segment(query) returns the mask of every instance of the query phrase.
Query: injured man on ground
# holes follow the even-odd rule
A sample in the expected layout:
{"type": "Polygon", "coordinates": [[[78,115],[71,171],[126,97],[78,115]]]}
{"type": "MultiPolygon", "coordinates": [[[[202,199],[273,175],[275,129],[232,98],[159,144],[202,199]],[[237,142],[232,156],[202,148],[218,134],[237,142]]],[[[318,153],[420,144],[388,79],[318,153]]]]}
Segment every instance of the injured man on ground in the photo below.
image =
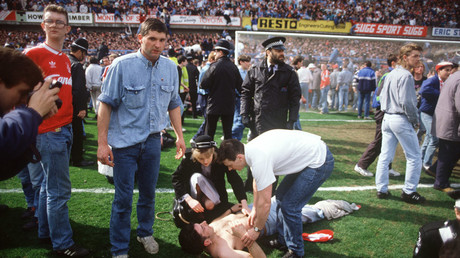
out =
{"type": "MultiPolygon", "coordinates": [[[[204,251],[213,257],[266,257],[262,249],[256,242],[251,246],[246,249],[249,251],[242,251],[245,247],[240,238],[251,228],[248,223],[248,217],[239,211],[231,215],[230,209],[220,217],[208,224],[205,221],[201,223],[189,224],[182,228],[179,235],[179,241],[182,248],[185,252],[195,255],[199,255],[204,251]]],[[[355,204],[340,200],[325,200],[319,202],[312,206],[306,204],[302,210],[302,221],[305,223],[312,223],[324,218],[331,219],[346,215],[360,208],[355,204]]],[[[276,214],[277,206],[276,197],[272,197],[269,215],[264,227],[261,231],[259,238],[273,235],[277,233],[277,219],[276,214]]],[[[270,247],[285,251],[288,249],[275,240],[268,243],[270,247]]],[[[233,211],[241,210],[241,205],[237,204],[232,207],[233,211]]],[[[250,205],[251,210],[253,205],[250,205]]]]}

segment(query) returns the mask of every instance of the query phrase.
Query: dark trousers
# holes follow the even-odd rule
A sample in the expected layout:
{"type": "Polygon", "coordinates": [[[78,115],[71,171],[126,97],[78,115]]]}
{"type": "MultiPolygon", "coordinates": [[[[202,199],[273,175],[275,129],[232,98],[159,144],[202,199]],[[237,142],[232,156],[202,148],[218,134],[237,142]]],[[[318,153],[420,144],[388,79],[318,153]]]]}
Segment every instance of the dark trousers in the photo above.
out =
{"type": "Polygon", "coordinates": [[[197,111],[197,99],[198,95],[195,88],[195,91],[191,90],[190,89],[189,96],[190,94],[190,99],[192,107],[192,114],[193,118],[196,118],[198,114],[197,111]]]}
{"type": "Polygon", "coordinates": [[[460,158],[460,142],[450,141],[442,139],[439,139],[439,147],[437,164],[436,171],[436,180],[433,187],[440,188],[445,188],[450,187],[449,180],[453,169],[457,162],[460,158]]]}
{"type": "MultiPolygon", "coordinates": [[[[382,135],[381,128],[384,115],[384,112],[379,109],[377,111],[376,109],[375,117],[374,117],[376,125],[376,130],[374,140],[370,143],[358,162],[358,166],[364,169],[368,169],[368,168],[375,160],[379,155],[381,151],[382,139],[382,135]]],[[[391,169],[392,163],[389,164],[389,169],[391,169]]]]}
{"type": "Polygon", "coordinates": [[[83,128],[82,119],[75,115],[74,115],[72,120],[73,140],[72,146],[71,149],[71,158],[73,163],[78,163],[82,161],[83,159],[83,128]]]}
{"type": "Polygon", "coordinates": [[[222,126],[224,135],[224,139],[232,139],[232,132],[233,118],[233,114],[224,115],[212,114],[207,114],[206,121],[206,125],[205,134],[211,136],[212,140],[214,137],[216,131],[217,123],[220,117],[222,122],[222,126]]]}

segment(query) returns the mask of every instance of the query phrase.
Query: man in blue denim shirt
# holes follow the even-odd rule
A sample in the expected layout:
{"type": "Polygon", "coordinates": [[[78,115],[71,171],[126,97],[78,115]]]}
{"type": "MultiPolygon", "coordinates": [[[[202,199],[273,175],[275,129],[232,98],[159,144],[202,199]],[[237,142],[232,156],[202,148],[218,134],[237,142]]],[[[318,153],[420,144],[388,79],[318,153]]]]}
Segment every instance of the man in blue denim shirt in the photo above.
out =
{"type": "Polygon", "coordinates": [[[102,87],[102,94],[98,97],[101,102],[98,117],[98,161],[113,167],[113,175],[115,191],[110,224],[110,239],[112,246],[111,252],[114,257],[128,257],[131,227],[130,222],[135,173],[137,173],[139,196],[137,207],[138,226],[137,231],[137,240],[143,244],[146,251],[151,254],[157,253],[159,249],[158,244],[152,236],[153,232],[155,197],[155,190],[159,172],[161,147],[160,142],[160,131],[166,126],[167,120],[166,115],[168,111],[170,119],[177,137],[177,159],[181,158],[185,152],[185,145],[182,133],[180,109],[181,102],[178,92],[178,77],[176,65],[170,60],[160,55],[165,46],[167,38],[167,29],[163,22],[156,19],[148,19],[142,24],[138,39],[142,47],[136,52],[117,59],[112,63],[102,87]]]}

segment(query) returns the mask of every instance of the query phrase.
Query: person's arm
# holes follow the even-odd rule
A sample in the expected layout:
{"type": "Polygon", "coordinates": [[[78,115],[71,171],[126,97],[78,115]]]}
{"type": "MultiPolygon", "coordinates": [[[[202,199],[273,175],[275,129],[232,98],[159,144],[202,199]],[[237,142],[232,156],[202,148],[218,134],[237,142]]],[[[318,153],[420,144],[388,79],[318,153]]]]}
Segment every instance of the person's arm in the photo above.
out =
{"type": "Polygon", "coordinates": [[[210,66],[203,76],[200,84],[200,88],[205,89],[209,89],[212,87],[213,83],[214,75],[214,71],[216,67],[215,63],[214,63],[210,65],[210,66]]]}
{"type": "Polygon", "coordinates": [[[107,137],[108,133],[108,129],[110,121],[110,117],[112,109],[111,106],[101,101],[98,112],[98,119],[97,123],[98,131],[98,145],[97,156],[98,160],[103,164],[108,165],[112,167],[114,166],[114,159],[112,151],[108,145],[107,137]]]}
{"type": "Polygon", "coordinates": [[[87,101],[86,88],[86,84],[85,73],[81,64],[77,63],[72,65],[72,70],[71,68],[72,76],[72,91],[73,105],[75,109],[74,113],[76,113],[79,118],[83,119],[86,115],[86,105],[87,101]]]}
{"type": "MultiPolygon", "coordinates": [[[[232,235],[241,239],[246,232],[247,232],[243,224],[239,223],[232,223],[231,226],[232,224],[231,230],[226,230],[232,235]]],[[[255,241],[253,244],[247,247],[250,255],[255,258],[262,258],[267,256],[265,254],[259,245],[255,241]]],[[[244,258],[249,256],[244,256],[247,252],[236,250],[235,250],[239,255],[243,255],[244,258]]],[[[228,256],[231,257],[235,257],[233,256],[228,256]]]]}
{"type": "Polygon", "coordinates": [[[267,219],[269,214],[271,203],[272,185],[270,185],[264,189],[257,192],[257,196],[254,196],[254,207],[252,212],[248,219],[249,225],[254,226],[245,233],[241,239],[245,246],[251,246],[254,242],[260,235],[260,231],[256,232],[253,227],[256,227],[260,230],[264,228],[267,219]]]}
{"type": "Polygon", "coordinates": [[[185,142],[183,137],[181,121],[180,107],[179,106],[171,110],[169,110],[169,116],[177,138],[176,143],[176,153],[175,158],[178,159],[182,158],[185,153],[185,142]]]}
{"type": "Polygon", "coordinates": [[[406,75],[401,78],[399,83],[402,85],[398,92],[400,99],[400,104],[402,108],[410,123],[415,127],[419,126],[417,103],[416,98],[417,100],[416,94],[414,88],[415,84],[414,80],[412,76],[406,75]]]}

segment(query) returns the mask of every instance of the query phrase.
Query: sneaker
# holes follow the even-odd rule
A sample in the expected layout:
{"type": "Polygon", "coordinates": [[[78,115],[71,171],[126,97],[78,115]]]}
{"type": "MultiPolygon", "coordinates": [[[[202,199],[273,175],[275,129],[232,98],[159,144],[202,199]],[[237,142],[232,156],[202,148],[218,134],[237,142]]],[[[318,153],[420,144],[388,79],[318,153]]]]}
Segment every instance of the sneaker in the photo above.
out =
{"type": "Polygon", "coordinates": [[[387,198],[391,196],[391,193],[389,191],[385,192],[379,192],[378,190],[377,194],[377,198],[380,199],[389,199],[387,198]]]}
{"type": "Polygon", "coordinates": [[[74,245],[66,249],[62,250],[57,250],[54,252],[58,255],[62,256],[77,257],[81,257],[86,256],[89,254],[89,250],[74,244],[74,245]]]}
{"type": "Polygon", "coordinates": [[[389,170],[389,175],[395,177],[402,175],[398,172],[392,169],[389,170]]]}
{"type": "Polygon", "coordinates": [[[159,249],[159,247],[158,243],[154,240],[153,236],[142,237],[142,238],[138,236],[137,238],[138,242],[142,243],[144,247],[145,250],[150,254],[154,254],[158,253],[159,249]]]}
{"type": "Polygon", "coordinates": [[[358,119],[362,119],[364,117],[361,116],[357,116],[358,119]]]}
{"type": "Polygon", "coordinates": [[[367,116],[368,117],[364,117],[364,120],[373,120],[371,117],[367,116]]]}
{"type": "Polygon", "coordinates": [[[128,254],[122,254],[124,255],[120,255],[112,256],[112,258],[128,258],[129,257],[128,254]]]}
{"type": "Polygon", "coordinates": [[[406,202],[408,203],[415,204],[419,204],[425,202],[426,199],[418,193],[416,192],[410,193],[412,194],[407,194],[403,191],[401,195],[401,199],[406,202]]]}
{"type": "Polygon", "coordinates": [[[440,191],[447,193],[453,191],[455,191],[455,189],[450,187],[443,188],[434,186],[433,188],[440,191]]]}
{"type": "Polygon", "coordinates": [[[302,257],[300,256],[299,256],[296,254],[291,250],[290,250],[282,257],[285,258],[293,258],[302,257]]]}
{"type": "Polygon", "coordinates": [[[358,166],[358,164],[356,164],[354,168],[355,171],[359,173],[363,176],[372,177],[373,175],[373,173],[369,171],[358,166]]]}

